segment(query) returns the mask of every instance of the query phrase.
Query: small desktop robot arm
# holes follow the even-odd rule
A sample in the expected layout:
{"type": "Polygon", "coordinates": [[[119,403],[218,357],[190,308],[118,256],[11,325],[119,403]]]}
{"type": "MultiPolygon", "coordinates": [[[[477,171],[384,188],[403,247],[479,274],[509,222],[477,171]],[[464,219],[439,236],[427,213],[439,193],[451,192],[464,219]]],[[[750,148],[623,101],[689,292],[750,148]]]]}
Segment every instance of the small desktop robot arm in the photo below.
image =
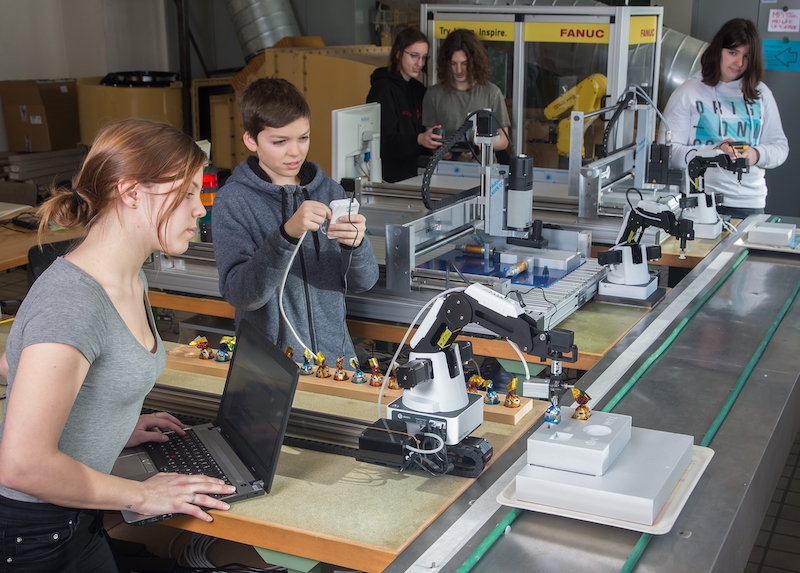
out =
{"type": "Polygon", "coordinates": [[[609,250],[598,253],[598,263],[609,267],[608,276],[597,286],[600,295],[645,300],[657,289],[657,278],[651,277],[647,265],[647,260],[654,260],[661,257],[661,245],[640,245],[642,234],[650,227],[660,228],[680,241],[681,258],[685,257],[687,241],[695,239],[693,221],[686,219],[678,219],[673,211],[673,205],[649,201],[640,201],[637,205],[626,211],[617,239],[617,244],[609,250]]]}
{"type": "MultiPolygon", "coordinates": [[[[681,197],[680,207],[685,210],[685,217],[694,221],[696,237],[701,238],[713,239],[720,235],[722,226],[717,213],[717,205],[722,202],[722,193],[707,192],[705,188],[705,173],[709,167],[715,167],[733,173],[740,184],[744,173],[749,172],[749,165],[747,159],[742,157],[732,158],[726,154],[715,151],[709,152],[698,152],[687,164],[687,174],[689,179],[688,192],[681,197]]],[[[744,150],[748,146],[740,143],[731,143],[734,148],[744,150]]]]}
{"type": "Polygon", "coordinates": [[[402,397],[389,406],[390,412],[396,403],[412,418],[416,412],[447,418],[447,445],[457,443],[482,423],[482,405],[479,401],[475,409],[468,395],[462,365],[473,356],[470,342],[455,341],[459,333],[467,324],[477,324],[515,343],[521,351],[544,360],[553,360],[553,373],[557,372],[557,382],[551,385],[551,392],[562,393],[567,389],[560,377],[562,362],[576,362],[577,354],[573,332],[561,329],[541,330],[531,317],[526,314],[519,303],[479,284],[473,284],[461,292],[451,293],[437,300],[423,320],[410,343],[412,350],[408,362],[397,369],[397,381],[405,390],[402,397]]]}

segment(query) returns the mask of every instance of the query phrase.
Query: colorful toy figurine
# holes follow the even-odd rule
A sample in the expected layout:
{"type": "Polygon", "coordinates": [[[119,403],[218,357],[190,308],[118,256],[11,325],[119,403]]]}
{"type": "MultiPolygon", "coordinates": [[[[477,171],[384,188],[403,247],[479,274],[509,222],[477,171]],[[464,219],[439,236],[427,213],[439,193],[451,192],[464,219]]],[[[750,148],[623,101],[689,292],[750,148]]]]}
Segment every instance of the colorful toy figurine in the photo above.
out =
{"type": "Polygon", "coordinates": [[[236,336],[222,336],[220,340],[220,344],[224,343],[227,344],[229,351],[231,355],[235,352],[236,340],[236,336]]]}
{"type": "Polygon", "coordinates": [[[303,362],[300,368],[300,375],[309,375],[313,374],[312,357],[310,350],[306,348],[303,354],[303,362]]]}
{"type": "Polygon", "coordinates": [[[219,348],[216,353],[214,357],[214,361],[221,362],[227,362],[231,360],[232,354],[226,342],[221,342],[219,348]]]}
{"type": "Polygon", "coordinates": [[[518,408],[521,406],[521,402],[520,398],[516,393],[517,381],[517,377],[513,377],[507,386],[507,394],[504,402],[504,406],[510,408],[518,408]]]}
{"type": "Polygon", "coordinates": [[[373,357],[369,359],[369,363],[371,367],[372,373],[369,384],[372,386],[381,386],[383,382],[383,376],[380,371],[380,367],[377,358],[373,357]]]}
{"type": "Polygon", "coordinates": [[[388,388],[394,390],[399,390],[401,389],[398,382],[397,378],[397,374],[396,370],[398,365],[396,362],[393,362],[392,365],[389,382],[388,384],[388,388]]]}
{"type": "Polygon", "coordinates": [[[551,399],[551,404],[546,410],[544,416],[544,420],[547,424],[558,425],[561,421],[561,410],[558,404],[558,397],[554,395],[551,399]]]}
{"type": "Polygon", "coordinates": [[[488,383],[486,387],[487,389],[484,399],[485,404],[493,405],[498,404],[500,400],[497,393],[493,387],[493,383],[491,380],[487,380],[488,383]]]}
{"type": "Polygon", "coordinates": [[[285,351],[286,356],[293,360],[293,358],[295,352],[292,346],[287,346],[285,350],[285,351]]]}
{"type": "Polygon", "coordinates": [[[205,336],[198,336],[188,344],[191,346],[193,346],[200,350],[199,358],[205,360],[211,359],[214,355],[214,351],[210,348],[210,344],[205,336]]]}
{"type": "Polygon", "coordinates": [[[488,379],[488,381],[478,374],[474,374],[468,379],[467,384],[467,391],[470,393],[478,393],[480,389],[485,388],[492,381],[488,379]]]}
{"type": "Polygon", "coordinates": [[[334,380],[339,381],[344,381],[349,379],[347,372],[343,368],[344,356],[339,356],[336,361],[336,370],[333,376],[334,380]]]}
{"type": "Polygon", "coordinates": [[[578,389],[573,387],[571,390],[575,400],[578,405],[576,408],[572,418],[580,420],[588,420],[591,415],[590,409],[587,405],[591,399],[589,395],[578,389]]]}
{"type": "Polygon", "coordinates": [[[357,358],[353,356],[349,362],[350,366],[354,369],[354,373],[351,382],[355,384],[362,384],[366,383],[366,377],[360,366],[360,364],[357,358]]]}
{"type": "Polygon", "coordinates": [[[318,366],[316,371],[315,376],[319,378],[327,378],[332,376],[330,370],[322,353],[317,353],[316,359],[318,366]]]}

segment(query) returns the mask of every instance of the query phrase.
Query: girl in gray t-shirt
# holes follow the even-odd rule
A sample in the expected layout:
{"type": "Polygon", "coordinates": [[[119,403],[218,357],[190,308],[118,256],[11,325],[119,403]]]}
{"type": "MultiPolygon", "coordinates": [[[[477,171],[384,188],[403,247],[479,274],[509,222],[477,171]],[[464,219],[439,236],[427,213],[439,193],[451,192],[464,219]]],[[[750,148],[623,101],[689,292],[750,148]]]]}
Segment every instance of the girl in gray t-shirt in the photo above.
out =
{"type": "Polygon", "coordinates": [[[85,227],[85,237],[65,257],[57,259],[35,282],[19,310],[0,361],[0,374],[8,380],[3,420],[0,431],[0,558],[16,570],[54,571],[59,570],[117,570],[103,531],[99,509],[130,510],[146,514],[183,513],[208,521],[212,518],[200,508],[228,509],[226,504],[207,495],[232,491],[219,479],[161,473],[141,483],[108,475],[122,447],[168,439],[159,429],[183,433],[181,422],[164,412],[140,416],[143,399],[165,366],[165,354],[152,317],[142,265],[155,249],[178,255],[185,251],[205,210],[199,199],[205,156],[189,136],[168,125],[133,118],[109,124],[99,131],[71,188],[57,188],[39,210],[41,237],[51,222],[66,227],[85,227]]]}

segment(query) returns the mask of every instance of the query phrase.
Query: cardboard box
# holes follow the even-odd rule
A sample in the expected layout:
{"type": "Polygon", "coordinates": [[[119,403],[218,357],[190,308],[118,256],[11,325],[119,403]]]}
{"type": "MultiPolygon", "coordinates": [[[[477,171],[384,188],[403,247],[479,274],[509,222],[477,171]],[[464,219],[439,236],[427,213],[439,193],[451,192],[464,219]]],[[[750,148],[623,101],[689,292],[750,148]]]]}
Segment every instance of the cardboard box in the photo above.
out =
{"type": "Polygon", "coordinates": [[[85,145],[91,144],[98,130],[112,121],[127,118],[141,118],[156,121],[166,122],[180,129],[183,124],[183,117],[181,97],[182,82],[172,82],[166,87],[127,87],[100,85],[101,77],[86,77],[77,79],[78,103],[80,112],[79,139],[85,145]]]}
{"type": "Polygon", "coordinates": [[[0,82],[0,96],[8,139],[9,150],[19,152],[39,152],[75,148],[80,138],[76,82],[73,78],[67,80],[29,80],[0,82]]]}

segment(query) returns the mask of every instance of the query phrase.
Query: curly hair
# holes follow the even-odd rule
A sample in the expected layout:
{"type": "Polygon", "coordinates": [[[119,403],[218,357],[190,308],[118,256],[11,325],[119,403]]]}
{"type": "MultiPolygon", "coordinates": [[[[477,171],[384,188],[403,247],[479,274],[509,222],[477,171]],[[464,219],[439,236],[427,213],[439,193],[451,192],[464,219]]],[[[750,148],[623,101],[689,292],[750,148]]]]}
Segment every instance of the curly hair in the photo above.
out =
{"type": "Polygon", "coordinates": [[[713,87],[719,83],[721,76],[721,59],[723,50],[747,46],[749,50],[748,65],[742,76],[742,91],[747,102],[752,103],[761,97],[757,87],[764,77],[761,48],[761,41],[756,27],[752,21],[746,19],[738,18],[726,22],[715,35],[708,47],[701,57],[703,83],[713,87]]]}
{"type": "Polygon", "coordinates": [[[462,29],[456,29],[449,34],[440,47],[437,58],[437,75],[439,82],[451,89],[456,85],[450,62],[455,52],[463,51],[467,58],[467,81],[471,88],[475,85],[486,85],[491,77],[491,68],[487,51],[485,47],[472,30],[462,29]]]}

